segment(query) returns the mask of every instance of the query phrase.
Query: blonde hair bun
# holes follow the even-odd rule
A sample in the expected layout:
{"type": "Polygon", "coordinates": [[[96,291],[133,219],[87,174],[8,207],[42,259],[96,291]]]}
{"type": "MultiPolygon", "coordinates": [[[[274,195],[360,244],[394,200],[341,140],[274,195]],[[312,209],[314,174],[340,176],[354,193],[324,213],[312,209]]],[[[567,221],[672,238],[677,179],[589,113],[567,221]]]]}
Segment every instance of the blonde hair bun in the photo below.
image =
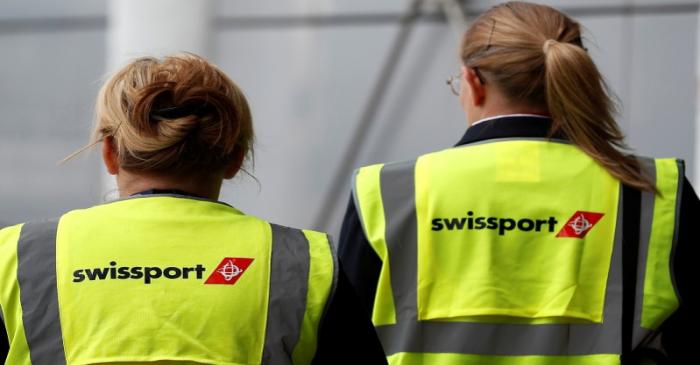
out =
{"type": "Polygon", "coordinates": [[[157,59],[150,57],[138,58],[122,68],[107,81],[99,93],[97,104],[97,125],[92,140],[97,141],[110,136],[114,140],[121,167],[127,170],[147,172],[182,172],[218,170],[224,168],[240,153],[246,155],[252,146],[253,138],[252,116],[245,96],[235,83],[218,68],[203,58],[189,52],[157,59]]]}

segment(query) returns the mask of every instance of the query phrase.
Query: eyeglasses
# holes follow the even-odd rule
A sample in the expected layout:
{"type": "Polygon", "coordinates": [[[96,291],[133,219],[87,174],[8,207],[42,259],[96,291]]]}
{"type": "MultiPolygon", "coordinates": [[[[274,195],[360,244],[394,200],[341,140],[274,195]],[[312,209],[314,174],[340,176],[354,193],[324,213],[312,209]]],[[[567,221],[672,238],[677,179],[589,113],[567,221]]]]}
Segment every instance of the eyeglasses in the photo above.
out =
{"type": "Polygon", "coordinates": [[[451,76],[446,80],[447,85],[449,86],[451,91],[455,96],[459,96],[460,94],[460,84],[462,76],[462,75],[461,71],[459,74],[451,76]]]}
{"type": "MultiPolygon", "coordinates": [[[[447,85],[449,86],[451,91],[454,95],[459,96],[460,94],[460,85],[463,73],[462,75],[461,71],[460,73],[449,77],[446,81],[447,85]]],[[[474,67],[473,69],[477,77],[482,85],[486,84],[483,77],[481,73],[478,68],[474,67]]]]}

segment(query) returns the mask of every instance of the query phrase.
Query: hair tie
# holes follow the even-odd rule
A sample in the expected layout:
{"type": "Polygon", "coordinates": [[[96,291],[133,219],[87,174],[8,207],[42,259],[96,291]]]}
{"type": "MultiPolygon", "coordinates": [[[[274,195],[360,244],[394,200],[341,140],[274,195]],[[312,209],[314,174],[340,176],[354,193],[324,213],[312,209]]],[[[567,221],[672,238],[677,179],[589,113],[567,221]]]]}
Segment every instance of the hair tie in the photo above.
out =
{"type": "Polygon", "coordinates": [[[544,54],[547,54],[549,50],[550,47],[555,44],[559,43],[557,40],[553,39],[549,39],[544,42],[543,49],[544,54]]]}

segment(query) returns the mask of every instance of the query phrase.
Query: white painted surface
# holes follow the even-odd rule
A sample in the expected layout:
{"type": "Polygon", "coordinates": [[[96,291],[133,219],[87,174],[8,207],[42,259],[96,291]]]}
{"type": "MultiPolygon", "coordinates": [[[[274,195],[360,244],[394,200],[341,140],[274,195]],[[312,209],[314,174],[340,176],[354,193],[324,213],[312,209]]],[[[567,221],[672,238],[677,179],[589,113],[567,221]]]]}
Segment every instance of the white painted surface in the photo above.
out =
{"type": "MultiPolygon", "coordinates": [[[[183,52],[191,52],[205,57],[209,56],[211,49],[212,2],[208,0],[147,0],[110,0],[108,10],[107,47],[107,69],[112,72],[136,57],[149,56],[160,57],[171,54],[183,52]]],[[[103,190],[110,198],[118,198],[116,180],[103,169],[101,175],[103,190]]]]}

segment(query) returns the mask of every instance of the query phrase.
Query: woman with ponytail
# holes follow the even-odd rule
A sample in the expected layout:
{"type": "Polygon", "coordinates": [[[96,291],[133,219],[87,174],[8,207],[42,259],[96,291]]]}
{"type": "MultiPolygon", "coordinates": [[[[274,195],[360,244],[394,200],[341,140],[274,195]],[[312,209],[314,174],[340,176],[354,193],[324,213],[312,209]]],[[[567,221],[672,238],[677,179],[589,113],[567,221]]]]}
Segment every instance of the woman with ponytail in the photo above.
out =
{"type": "Polygon", "coordinates": [[[339,249],[343,265],[373,321],[390,364],[602,364],[679,363],[690,355],[691,342],[683,333],[697,329],[697,304],[691,279],[695,262],[699,258],[692,220],[700,211],[700,202],[684,175],[682,160],[648,158],[632,155],[614,118],[615,105],[601,75],[584,46],[579,24],[552,7],[513,1],[496,6],[478,17],[465,33],[461,48],[461,73],[447,81],[463,106],[469,128],[456,147],[420,156],[412,161],[359,168],[353,182],[353,195],[343,225],[339,249]]]}

